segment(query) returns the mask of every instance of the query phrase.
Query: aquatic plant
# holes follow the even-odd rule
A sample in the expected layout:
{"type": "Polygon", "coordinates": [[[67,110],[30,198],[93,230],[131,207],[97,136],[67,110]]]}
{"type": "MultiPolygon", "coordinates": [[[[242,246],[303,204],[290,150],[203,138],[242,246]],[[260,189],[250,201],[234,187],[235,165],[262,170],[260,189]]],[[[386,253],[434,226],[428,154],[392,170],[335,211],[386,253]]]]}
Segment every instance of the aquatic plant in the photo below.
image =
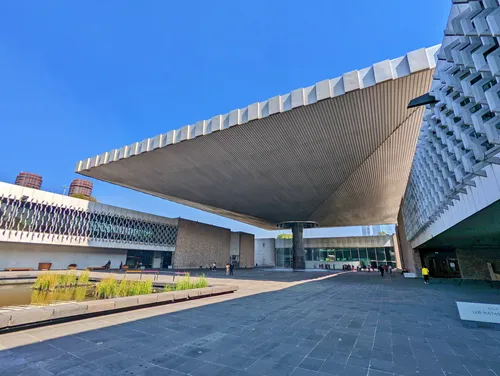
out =
{"type": "Polygon", "coordinates": [[[145,281],[128,281],[123,278],[120,282],[113,278],[108,278],[97,283],[96,289],[96,293],[99,298],[106,298],[123,297],[139,295],[151,294],[153,291],[153,282],[149,280],[145,281]]]}
{"type": "Polygon", "coordinates": [[[77,285],[82,286],[84,286],[88,284],[89,282],[89,272],[88,270],[84,270],[80,275],[78,279],[78,281],[77,285]]]}
{"type": "Polygon", "coordinates": [[[187,290],[197,288],[201,288],[208,287],[208,283],[203,273],[199,278],[193,279],[190,278],[192,277],[188,274],[181,279],[177,281],[175,287],[170,285],[165,285],[164,290],[166,292],[175,290],[179,291],[183,290],[187,290]]]}

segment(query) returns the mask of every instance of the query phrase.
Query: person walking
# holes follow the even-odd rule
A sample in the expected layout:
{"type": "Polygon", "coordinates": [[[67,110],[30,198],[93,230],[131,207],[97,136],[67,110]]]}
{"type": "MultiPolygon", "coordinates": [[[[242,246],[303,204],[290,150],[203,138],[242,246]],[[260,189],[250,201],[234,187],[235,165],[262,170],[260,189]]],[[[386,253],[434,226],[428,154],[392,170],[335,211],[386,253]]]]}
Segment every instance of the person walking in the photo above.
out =
{"type": "Polygon", "coordinates": [[[393,275],[392,274],[392,265],[389,265],[388,268],[389,274],[393,275]]]}
{"type": "Polygon", "coordinates": [[[234,275],[234,264],[231,263],[230,266],[230,275],[234,275]]]}
{"type": "Polygon", "coordinates": [[[425,266],[423,266],[422,270],[422,274],[424,278],[424,282],[425,284],[429,284],[429,269],[425,266]]]}
{"type": "Polygon", "coordinates": [[[384,273],[385,271],[383,266],[381,265],[379,266],[379,270],[381,274],[382,279],[384,277],[384,273]]]}
{"type": "Polygon", "coordinates": [[[230,265],[228,262],[226,265],[226,276],[228,276],[230,272],[230,265]]]}

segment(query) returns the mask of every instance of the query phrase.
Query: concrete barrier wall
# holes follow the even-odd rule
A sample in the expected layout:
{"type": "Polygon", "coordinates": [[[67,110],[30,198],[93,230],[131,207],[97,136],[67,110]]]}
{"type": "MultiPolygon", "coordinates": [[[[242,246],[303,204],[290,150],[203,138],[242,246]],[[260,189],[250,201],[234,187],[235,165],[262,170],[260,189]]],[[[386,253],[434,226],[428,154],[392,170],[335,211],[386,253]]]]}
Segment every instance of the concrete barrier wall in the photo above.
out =
{"type": "Polygon", "coordinates": [[[118,310],[140,308],[144,306],[155,304],[165,304],[188,299],[207,297],[214,295],[233,292],[237,290],[237,286],[214,286],[205,288],[135,296],[119,298],[90,301],[84,302],[59,304],[40,307],[30,306],[20,310],[4,311],[0,313],[0,330],[4,330],[20,326],[40,323],[52,320],[69,319],[88,315],[108,313],[114,312],[118,310]]]}

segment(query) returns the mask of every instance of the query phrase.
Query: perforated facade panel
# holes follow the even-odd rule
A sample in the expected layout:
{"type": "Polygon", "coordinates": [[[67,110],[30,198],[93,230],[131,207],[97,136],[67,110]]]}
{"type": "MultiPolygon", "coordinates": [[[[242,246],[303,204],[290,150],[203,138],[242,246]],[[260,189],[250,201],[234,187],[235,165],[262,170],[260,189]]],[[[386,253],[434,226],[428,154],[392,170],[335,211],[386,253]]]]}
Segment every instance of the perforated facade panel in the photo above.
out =
{"type": "Polygon", "coordinates": [[[500,9],[496,0],[485,0],[481,1],[456,1],[452,8],[443,43],[438,55],[438,61],[431,94],[437,99],[437,103],[427,105],[425,112],[407,189],[404,199],[403,210],[407,237],[411,240],[424,231],[444,212],[460,199],[460,194],[467,194],[467,186],[476,186],[475,177],[487,177],[485,169],[488,165],[499,163],[498,155],[500,151],[500,9]]]}

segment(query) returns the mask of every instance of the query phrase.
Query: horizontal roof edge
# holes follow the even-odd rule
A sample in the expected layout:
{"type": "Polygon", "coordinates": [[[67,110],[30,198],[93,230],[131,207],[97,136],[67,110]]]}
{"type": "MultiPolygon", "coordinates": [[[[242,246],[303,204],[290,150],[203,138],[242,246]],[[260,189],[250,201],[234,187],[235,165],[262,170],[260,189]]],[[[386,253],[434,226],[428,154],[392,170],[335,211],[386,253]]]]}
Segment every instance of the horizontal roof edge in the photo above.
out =
{"type": "Polygon", "coordinates": [[[434,69],[436,65],[435,56],[441,45],[437,45],[427,48],[422,48],[408,53],[401,57],[376,63],[369,67],[349,72],[337,78],[323,80],[309,87],[296,89],[289,93],[276,96],[262,102],[257,102],[241,109],[236,109],[226,114],[215,116],[208,120],[203,120],[150,138],[82,160],[77,163],[75,171],[80,172],[94,168],[104,164],[130,157],[177,143],[227,129],[236,125],[241,125],[256,120],[328,99],[343,95],[349,92],[370,87],[386,81],[398,79],[423,70],[434,69]]]}

